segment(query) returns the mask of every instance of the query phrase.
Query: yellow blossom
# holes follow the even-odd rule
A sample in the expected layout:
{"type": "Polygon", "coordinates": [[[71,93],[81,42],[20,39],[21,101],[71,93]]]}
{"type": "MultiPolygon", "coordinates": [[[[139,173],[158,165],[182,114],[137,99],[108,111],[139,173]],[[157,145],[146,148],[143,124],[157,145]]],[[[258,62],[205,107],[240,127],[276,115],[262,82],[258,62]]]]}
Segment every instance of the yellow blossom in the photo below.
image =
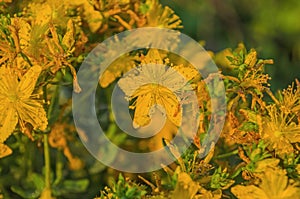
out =
{"type": "Polygon", "coordinates": [[[242,199],[300,199],[300,189],[298,185],[294,182],[290,181],[289,180],[284,170],[274,169],[267,169],[261,176],[261,182],[258,186],[252,185],[245,186],[241,185],[237,185],[230,190],[237,198],[242,199]]]}
{"type": "Polygon", "coordinates": [[[157,27],[173,29],[182,28],[181,21],[179,17],[175,14],[174,15],[174,11],[167,6],[163,7],[158,1],[159,0],[147,0],[146,3],[149,7],[150,8],[146,15],[147,19],[147,25],[145,26],[153,27],[157,27]]]}
{"type": "Polygon", "coordinates": [[[200,186],[195,182],[191,179],[191,177],[186,173],[183,172],[178,174],[178,178],[177,183],[175,189],[171,198],[174,199],[180,199],[178,198],[187,199],[191,199],[194,197],[198,190],[200,186]]]}
{"type": "Polygon", "coordinates": [[[46,113],[44,109],[42,104],[36,99],[36,95],[33,94],[34,88],[40,73],[41,73],[41,66],[35,65],[28,70],[25,75],[21,77],[19,82],[17,76],[12,69],[4,66],[0,67],[0,101],[1,105],[0,112],[0,143],[3,143],[11,134],[15,128],[15,127],[19,120],[19,123],[22,131],[32,138],[31,134],[26,130],[25,124],[27,123],[31,124],[34,129],[45,130],[47,126],[47,122],[46,113]]]}
{"type": "Polygon", "coordinates": [[[298,114],[300,110],[300,83],[296,78],[296,89],[295,87],[295,83],[294,83],[280,93],[281,96],[279,100],[279,105],[282,111],[289,113],[298,114]]]}
{"type": "Polygon", "coordinates": [[[282,111],[275,106],[277,105],[269,105],[267,108],[268,113],[268,117],[264,117],[262,127],[260,130],[260,133],[263,140],[268,144],[270,149],[275,150],[276,154],[281,155],[292,153],[294,149],[293,148],[292,143],[300,142],[300,128],[299,124],[297,124],[282,111]]]}
{"type": "Polygon", "coordinates": [[[119,85],[129,99],[134,101],[130,108],[135,110],[134,119],[134,124],[139,127],[144,126],[150,123],[150,112],[154,105],[159,105],[166,110],[166,116],[175,126],[180,126],[181,122],[181,106],[175,93],[181,91],[191,79],[198,75],[197,69],[192,71],[188,68],[182,65],[169,67],[161,66],[164,62],[157,50],[151,49],[142,61],[142,66],[135,69],[136,74],[130,74],[120,79],[119,85]],[[174,71],[178,71],[178,74],[174,71]]]}

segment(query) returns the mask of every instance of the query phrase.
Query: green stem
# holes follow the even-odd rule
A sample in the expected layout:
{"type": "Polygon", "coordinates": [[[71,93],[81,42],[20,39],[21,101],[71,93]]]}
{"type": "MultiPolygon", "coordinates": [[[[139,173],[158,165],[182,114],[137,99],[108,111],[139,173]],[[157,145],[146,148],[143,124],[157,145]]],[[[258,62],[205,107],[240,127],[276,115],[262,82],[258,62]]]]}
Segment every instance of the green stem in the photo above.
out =
{"type": "Polygon", "coordinates": [[[222,154],[215,157],[217,159],[219,159],[229,157],[233,155],[239,154],[238,153],[238,149],[233,151],[232,151],[228,153],[222,154]]]}
{"type": "Polygon", "coordinates": [[[50,174],[51,173],[50,166],[50,154],[48,142],[48,134],[44,134],[44,153],[45,169],[45,188],[50,190],[51,189],[50,174]]]}
{"type": "Polygon", "coordinates": [[[53,185],[57,185],[62,181],[63,177],[63,161],[62,152],[59,150],[57,150],[56,157],[56,178],[54,182],[53,181],[53,185]]]}

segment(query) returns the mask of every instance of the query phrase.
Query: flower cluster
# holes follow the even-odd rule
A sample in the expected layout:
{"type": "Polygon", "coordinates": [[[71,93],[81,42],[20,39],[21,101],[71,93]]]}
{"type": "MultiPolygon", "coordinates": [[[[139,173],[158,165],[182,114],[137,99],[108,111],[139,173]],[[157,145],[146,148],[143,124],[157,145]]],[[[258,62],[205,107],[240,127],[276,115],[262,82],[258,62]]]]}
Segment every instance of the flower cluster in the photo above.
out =
{"type": "MultiPolygon", "coordinates": [[[[0,0],[0,180],[0,198],[39,198],[43,199],[64,198],[90,198],[95,197],[103,199],[140,198],[164,199],[212,199],[225,198],[300,199],[300,84],[297,79],[286,89],[273,93],[269,81],[271,77],[265,71],[265,67],[273,63],[272,59],[260,59],[255,49],[247,50],[244,44],[240,43],[236,49],[226,49],[220,52],[209,54],[218,66],[219,71],[206,77],[202,77],[193,65],[178,55],[158,49],[139,49],[122,55],[105,70],[99,80],[99,87],[96,93],[95,111],[110,140],[117,145],[129,150],[136,150],[140,152],[157,150],[165,146],[171,156],[177,157],[177,161],[170,165],[162,165],[162,170],[148,174],[139,175],[126,173],[116,175],[117,171],[103,165],[91,157],[80,141],[77,134],[83,139],[91,139],[82,128],[75,131],[73,122],[71,94],[82,92],[76,73],[87,54],[100,42],[123,31],[143,27],[156,27],[172,29],[182,29],[182,21],[169,6],[164,6],[157,0],[78,0],[74,1],[44,0],[22,1],[0,0]],[[150,138],[137,140],[125,134],[116,124],[110,103],[113,86],[119,86],[125,95],[133,125],[136,129],[149,125],[157,112],[161,113],[167,121],[157,134],[150,138]],[[216,115],[212,115],[212,107],[219,94],[217,90],[209,92],[209,83],[219,85],[211,79],[218,74],[225,86],[227,112],[221,111],[216,115]],[[219,115],[227,117],[218,142],[203,149],[203,140],[209,136],[210,125],[216,125],[219,115]],[[180,151],[180,146],[172,145],[171,141],[179,130],[182,143],[193,143],[185,152],[180,151]],[[190,114],[188,119],[183,117],[183,106],[196,110],[196,114],[190,114]],[[196,126],[192,135],[186,136],[184,131],[191,126],[196,126]],[[188,91],[194,92],[197,100],[191,100],[188,91]],[[204,151],[209,151],[206,157],[200,158],[204,151]],[[104,187],[99,193],[99,185],[104,187]],[[117,180],[110,179],[117,176],[117,180]]],[[[89,126],[89,118],[82,118],[82,122],[89,126]]],[[[113,162],[118,155],[112,153],[110,157],[113,162]]],[[[105,148],[101,148],[99,154],[107,152],[105,148]]],[[[162,41],[169,45],[170,41],[162,41]]]]}

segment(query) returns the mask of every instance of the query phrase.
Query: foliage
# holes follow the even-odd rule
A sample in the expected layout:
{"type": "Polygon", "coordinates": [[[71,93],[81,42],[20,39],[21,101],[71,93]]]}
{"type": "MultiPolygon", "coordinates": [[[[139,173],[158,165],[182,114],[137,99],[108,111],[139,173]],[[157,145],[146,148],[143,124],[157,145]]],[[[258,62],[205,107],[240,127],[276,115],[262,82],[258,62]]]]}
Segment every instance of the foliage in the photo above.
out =
{"type": "Polygon", "coordinates": [[[250,2],[246,0],[235,1],[235,0],[222,1],[212,0],[195,0],[188,3],[184,0],[161,0],[162,3],[168,5],[174,9],[176,13],[180,16],[183,22],[184,29],[181,31],[195,39],[200,40],[205,39],[206,47],[214,51],[218,51],[222,49],[235,46],[237,42],[242,41],[248,46],[254,47],[262,58],[266,58],[271,57],[275,58],[274,65],[265,69],[272,77],[271,84],[271,89],[274,91],[285,88],[287,84],[290,84],[294,79],[299,77],[300,49],[299,33],[300,27],[295,25],[300,8],[300,4],[298,0],[276,1],[270,0],[250,2]]]}
{"type": "MultiPolygon", "coordinates": [[[[187,89],[186,84],[197,94],[198,105],[192,104],[199,114],[189,116],[198,120],[200,126],[192,137],[193,145],[180,156],[175,163],[164,167],[161,171],[141,175],[121,174],[103,165],[91,157],[80,141],[72,121],[71,106],[71,97],[72,91],[79,93],[81,88],[77,80],[76,72],[84,59],[97,43],[121,31],[142,27],[160,27],[172,29],[182,29],[182,21],[170,7],[161,5],[157,0],[110,0],[80,1],[36,0],[23,2],[11,1],[0,1],[0,128],[0,198],[98,198],[105,199],[146,198],[197,199],[212,198],[300,198],[300,84],[297,79],[287,88],[274,93],[271,89],[270,75],[265,72],[268,65],[273,64],[273,59],[260,59],[255,49],[248,50],[242,42],[234,49],[227,49],[210,55],[218,66],[220,74],[225,84],[227,108],[226,121],[219,140],[211,145],[208,155],[204,158],[199,158],[202,153],[202,140],[207,134],[211,117],[211,101],[206,84],[210,77],[203,78],[192,65],[177,55],[157,49],[142,49],[122,55],[109,66],[99,80],[98,98],[97,115],[112,142],[124,148],[140,151],[153,151],[168,145],[170,155],[177,157],[181,147],[169,144],[183,120],[181,103],[189,103],[182,88],[187,89]],[[152,105],[158,105],[165,110],[166,122],[162,129],[154,136],[148,139],[138,140],[128,136],[117,127],[111,112],[110,97],[113,87],[118,83],[129,103],[135,127],[143,127],[150,123],[152,105]],[[151,71],[155,70],[157,75],[165,80],[161,85],[150,83],[138,88],[136,82],[145,81],[138,76],[125,75],[131,68],[151,79],[151,71]],[[186,79],[177,83],[172,71],[176,71],[186,79]],[[166,65],[160,68],[151,63],[166,65]],[[109,179],[118,177],[111,184],[109,179]]],[[[84,136],[85,132],[79,130],[78,133],[84,136]]],[[[188,141],[186,137],[182,137],[184,142],[188,141]]],[[[112,161],[117,155],[112,154],[112,161]]]]}

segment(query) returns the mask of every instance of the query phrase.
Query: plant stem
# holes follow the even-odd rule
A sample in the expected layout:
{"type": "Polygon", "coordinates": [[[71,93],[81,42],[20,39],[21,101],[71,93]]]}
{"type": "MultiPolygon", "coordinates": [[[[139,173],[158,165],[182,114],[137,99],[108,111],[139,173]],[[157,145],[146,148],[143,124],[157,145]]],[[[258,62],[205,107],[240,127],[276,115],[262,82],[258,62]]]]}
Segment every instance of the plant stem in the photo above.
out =
{"type": "Polygon", "coordinates": [[[50,154],[48,142],[48,134],[44,134],[44,153],[45,169],[45,188],[50,190],[51,189],[50,174],[51,173],[50,166],[50,154]]]}
{"type": "Polygon", "coordinates": [[[228,153],[219,155],[214,158],[219,159],[229,157],[233,155],[234,155],[238,154],[238,150],[233,150],[235,151],[232,151],[228,153]]]}
{"type": "Polygon", "coordinates": [[[61,181],[63,178],[63,164],[62,160],[63,162],[62,152],[59,150],[57,150],[56,157],[56,178],[54,182],[53,181],[53,185],[58,185],[61,181]]]}

